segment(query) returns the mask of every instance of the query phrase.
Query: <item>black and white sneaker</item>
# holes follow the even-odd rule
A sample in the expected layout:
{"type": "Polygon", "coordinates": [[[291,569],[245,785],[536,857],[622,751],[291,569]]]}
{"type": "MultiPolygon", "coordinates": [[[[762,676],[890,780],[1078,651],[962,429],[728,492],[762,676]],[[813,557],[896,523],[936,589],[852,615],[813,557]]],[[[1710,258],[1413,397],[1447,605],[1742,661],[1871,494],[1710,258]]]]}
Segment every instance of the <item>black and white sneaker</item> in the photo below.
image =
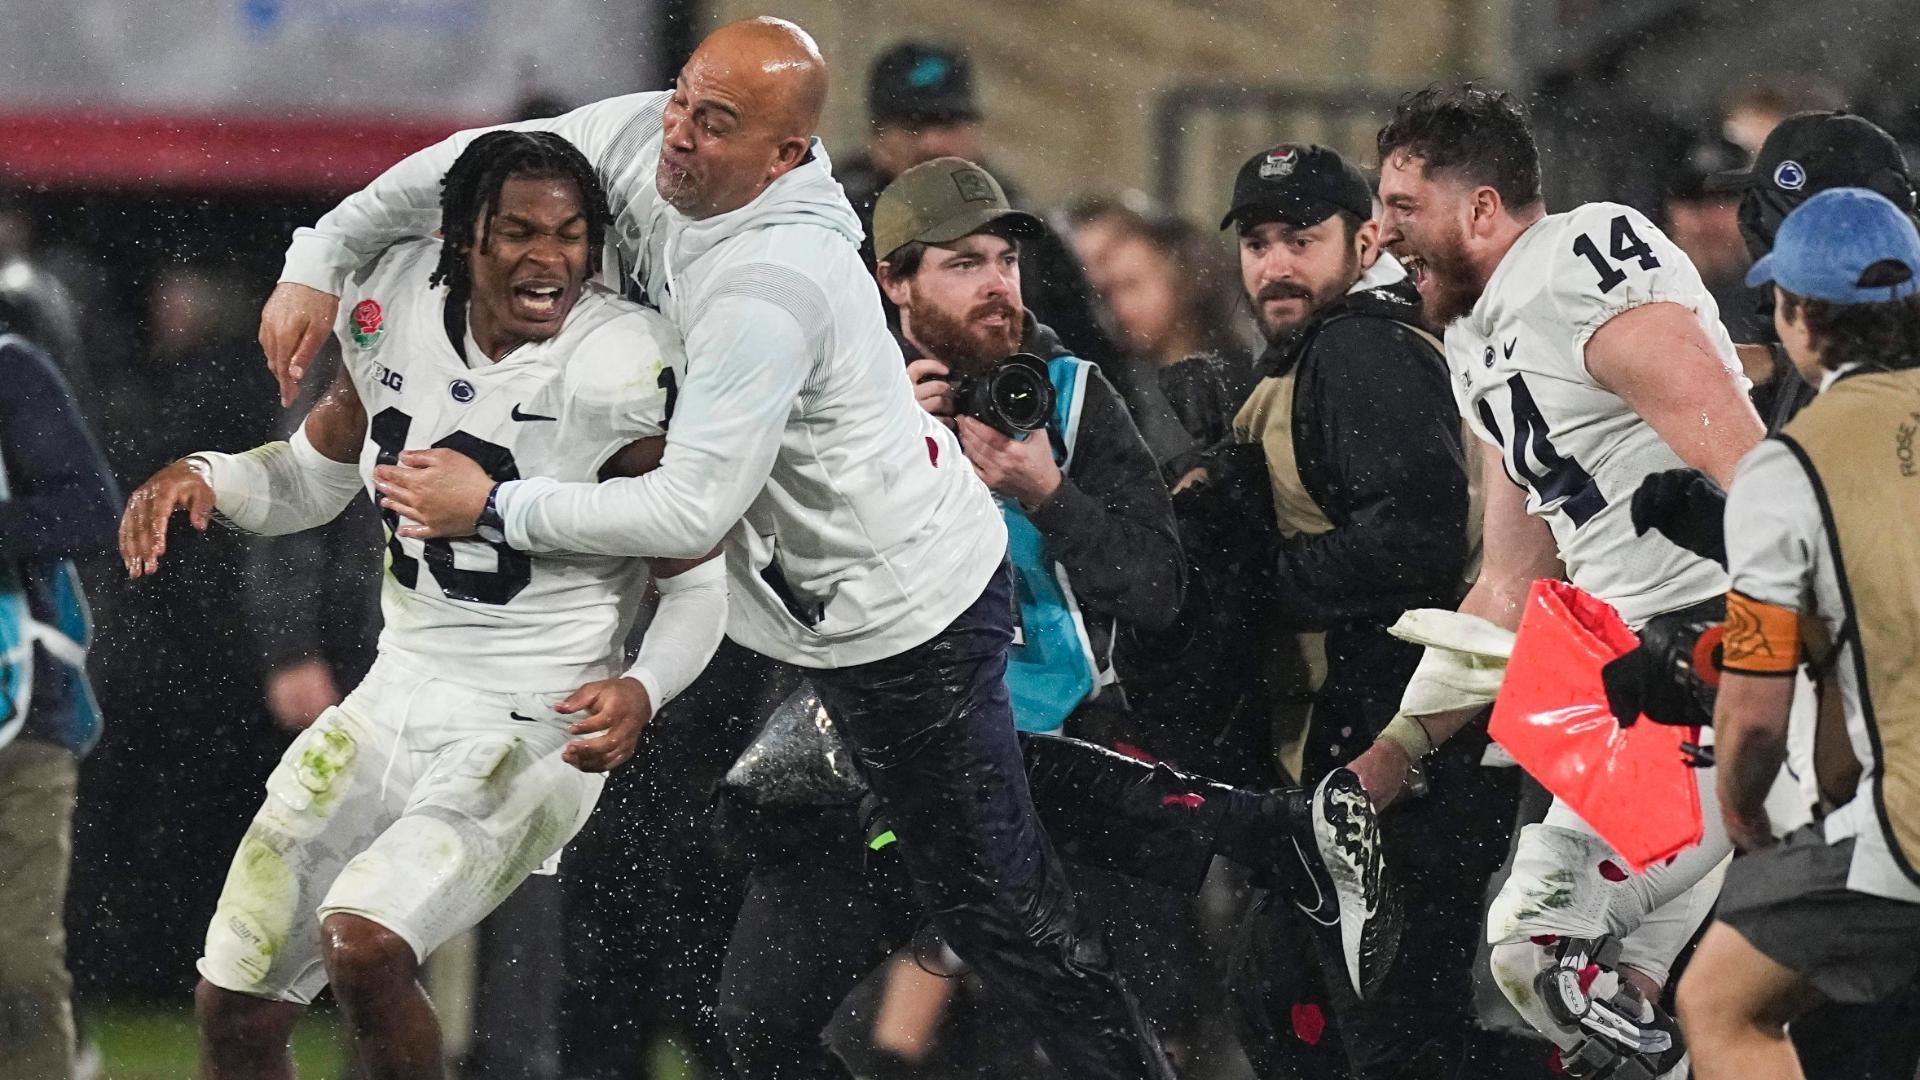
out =
{"type": "Polygon", "coordinates": [[[1337,937],[1338,951],[1354,991],[1363,999],[1378,990],[1396,955],[1402,926],[1398,897],[1386,870],[1377,816],[1359,778],[1348,769],[1332,771],[1309,796],[1303,792],[1306,812],[1292,816],[1296,824],[1293,846],[1305,873],[1294,880],[1292,889],[1295,905],[1330,937],[1337,937]]]}

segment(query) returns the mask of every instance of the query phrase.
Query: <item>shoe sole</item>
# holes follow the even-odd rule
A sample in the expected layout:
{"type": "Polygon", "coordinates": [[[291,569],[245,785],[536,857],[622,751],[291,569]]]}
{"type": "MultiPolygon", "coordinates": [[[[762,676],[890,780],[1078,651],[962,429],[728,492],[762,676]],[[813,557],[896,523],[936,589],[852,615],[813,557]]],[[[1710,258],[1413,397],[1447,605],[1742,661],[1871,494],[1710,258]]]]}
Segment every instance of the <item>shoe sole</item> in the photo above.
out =
{"type": "MultiPolygon", "coordinates": [[[[1367,951],[1367,933],[1388,908],[1377,818],[1363,787],[1351,772],[1342,768],[1329,774],[1316,789],[1312,803],[1316,848],[1337,896],[1343,960],[1356,995],[1367,997],[1367,984],[1376,980],[1379,972],[1361,972],[1363,956],[1367,951]],[[1369,904],[1368,878],[1374,882],[1373,895],[1369,904]]],[[[1369,957],[1376,965],[1391,961],[1391,957],[1369,957]]]]}

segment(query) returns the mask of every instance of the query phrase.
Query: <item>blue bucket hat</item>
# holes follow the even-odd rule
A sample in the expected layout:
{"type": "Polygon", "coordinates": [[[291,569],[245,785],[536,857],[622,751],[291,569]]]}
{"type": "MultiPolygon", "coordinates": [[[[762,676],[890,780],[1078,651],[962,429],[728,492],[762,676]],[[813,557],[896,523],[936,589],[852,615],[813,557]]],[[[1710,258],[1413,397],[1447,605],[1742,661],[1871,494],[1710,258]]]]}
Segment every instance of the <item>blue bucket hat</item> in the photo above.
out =
{"type": "Polygon", "coordinates": [[[1745,280],[1750,287],[1772,283],[1793,294],[1840,305],[1897,301],[1920,292],[1920,232],[1910,217],[1884,196],[1864,188],[1835,188],[1820,192],[1792,211],[1780,226],[1773,251],[1754,264],[1745,280]]]}

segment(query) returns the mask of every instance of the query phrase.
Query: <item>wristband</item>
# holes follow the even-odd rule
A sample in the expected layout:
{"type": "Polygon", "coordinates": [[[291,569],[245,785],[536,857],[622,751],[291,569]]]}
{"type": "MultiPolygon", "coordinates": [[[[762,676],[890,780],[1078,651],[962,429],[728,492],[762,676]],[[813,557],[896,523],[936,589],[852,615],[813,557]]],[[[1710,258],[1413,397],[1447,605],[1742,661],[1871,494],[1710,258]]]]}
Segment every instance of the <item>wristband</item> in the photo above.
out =
{"type": "Polygon", "coordinates": [[[501,484],[497,482],[489,491],[484,505],[476,520],[475,533],[484,540],[494,543],[505,543],[505,522],[496,505],[501,484]]]}
{"type": "Polygon", "coordinates": [[[1399,747],[1411,762],[1418,762],[1430,753],[1435,745],[1430,735],[1418,719],[1405,713],[1397,713],[1379,734],[1378,739],[1399,747]]]}

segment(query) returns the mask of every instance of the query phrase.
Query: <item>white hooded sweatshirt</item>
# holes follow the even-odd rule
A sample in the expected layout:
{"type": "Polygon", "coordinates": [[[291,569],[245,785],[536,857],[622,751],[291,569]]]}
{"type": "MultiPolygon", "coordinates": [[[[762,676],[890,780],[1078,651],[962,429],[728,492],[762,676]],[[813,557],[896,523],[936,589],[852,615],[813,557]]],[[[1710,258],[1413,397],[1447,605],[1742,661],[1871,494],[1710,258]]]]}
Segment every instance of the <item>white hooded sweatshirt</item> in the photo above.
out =
{"type": "MultiPolygon", "coordinates": [[[[559,117],[511,126],[557,131],[584,152],[606,184],[616,221],[608,236],[608,273],[631,275],[685,337],[685,361],[669,420],[667,452],[660,467],[646,476],[583,485],[536,478],[503,484],[498,501],[510,545],[523,550],[691,558],[705,553],[723,538],[733,604],[728,633],[743,646],[812,669],[845,667],[894,656],[933,637],[973,603],[1005,556],[1005,528],[998,511],[949,431],[918,407],[872,280],[858,254],[859,225],[817,140],[810,157],[739,210],[695,222],[658,199],[655,182],[667,92],[610,98],[559,117]]],[[[471,130],[410,156],[294,238],[281,279],[338,294],[347,276],[395,241],[439,228],[439,179],[477,132],[471,130]]]]}

